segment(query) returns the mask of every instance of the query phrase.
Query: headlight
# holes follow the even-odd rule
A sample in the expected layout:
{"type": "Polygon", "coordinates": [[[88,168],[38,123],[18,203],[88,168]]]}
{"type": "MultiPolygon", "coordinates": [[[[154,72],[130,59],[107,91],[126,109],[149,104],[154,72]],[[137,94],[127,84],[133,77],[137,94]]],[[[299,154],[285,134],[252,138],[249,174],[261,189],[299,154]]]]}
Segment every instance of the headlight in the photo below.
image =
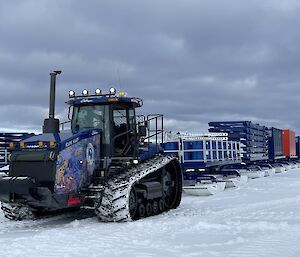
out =
{"type": "Polygon", "coordinates": [[[95,91],[96,96],[97,95],[101,95],[101,91],[98,87],[95,91]]]}
{"type": "Polygon", "coordinates": [[[71,98],[75,97],[75,91],[71,90],[69,92],[69,97],[71,98]]]}
{"type": "Polygon", "coordinates": [[[56,145],[55,141],[51,140],[49,144],[51,146],[49,147],[53,147],[52,148],[56,146],[56,145]]]}
{"type": "Polygon", "coordinates": [[[111,87],[109,91],[111,95],[112,94],[116,94],[116,89],[113,87],[111,87]]]}
{"type": "Polygon", "coordinates": [[[82,92],[83,97],[84,96],[88,96],[88,90],[84,89],[82,92]]]}

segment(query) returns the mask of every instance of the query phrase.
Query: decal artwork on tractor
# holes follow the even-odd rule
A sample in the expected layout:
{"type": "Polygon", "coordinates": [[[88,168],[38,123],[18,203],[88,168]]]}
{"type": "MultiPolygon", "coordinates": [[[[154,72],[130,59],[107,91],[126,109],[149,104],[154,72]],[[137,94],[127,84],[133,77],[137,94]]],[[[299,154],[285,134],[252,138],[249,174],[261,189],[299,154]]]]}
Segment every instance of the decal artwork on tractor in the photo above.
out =
{"type": "Polygon", "coordinates": [[[99,134],[80,141],[75,144],[68,147],[61,151],[58,157],[56,168],[56,172],[55,193],[59,194],[63,194],[76,191],[80,188],[84,186],[89,184],[91,176],[97,165],[99,165],[99,157],[97,160],[95,156],[100,156],[99,147],[100,136],[99,134]]]}

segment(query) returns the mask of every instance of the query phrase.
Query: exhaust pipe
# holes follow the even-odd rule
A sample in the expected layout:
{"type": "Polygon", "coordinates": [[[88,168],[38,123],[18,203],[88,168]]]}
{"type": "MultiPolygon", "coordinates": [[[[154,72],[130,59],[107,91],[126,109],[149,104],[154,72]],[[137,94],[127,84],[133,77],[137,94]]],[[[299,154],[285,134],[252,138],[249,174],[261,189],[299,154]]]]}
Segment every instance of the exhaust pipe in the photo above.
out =
{"type": "Polygon", "coordinates": [[[60,123],[59,119],[56,119],[55,116],[55,99],[56,83],[56,79],[57,75],[61,74],[62,71],[54,71],[50,73],[50,93],[49,112],[49,118],[45,119],[44,122],[43,129],[43,133],[59,133],[59,129],[60,123]]]}

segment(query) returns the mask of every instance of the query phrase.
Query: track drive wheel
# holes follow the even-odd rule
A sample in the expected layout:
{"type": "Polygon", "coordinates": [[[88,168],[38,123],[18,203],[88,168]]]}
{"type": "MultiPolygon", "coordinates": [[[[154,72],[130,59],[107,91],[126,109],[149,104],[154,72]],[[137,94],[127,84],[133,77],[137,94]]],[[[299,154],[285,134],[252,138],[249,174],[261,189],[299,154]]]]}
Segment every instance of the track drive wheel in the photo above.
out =
{"type": "Polygon", "coordinates": [[[129,209],[130,215],[133,219],[134,220],[137,214],[138,208],[138,200],[136,191],[134,187],[133,186],[130,192],[129,199],[129,209]]]}
{"type": "Polygon", "coordinates": [[[139,217],[142,217],[140,218],[145,217],[146,211],[145,205],[141,203],[140,205],[139,203],[138,211],[139,217]]]}
{"type": "Polygon", "coordinates": [[[172,209],[177,207],[178,197],[178,195],[181,195],[180,189],[181,187],[180,182],[181,184],[181,179],[178,174],[176,167],[173,163],[171,163],[166,166],[162,168],[161,176],[162,190],[163,195],[162,197],[164,208],[164,210],[167,210],[172,209]]]}
{"type": "Polygon", "coordinates": [[[149,202],[147,202],[146,207],[146,216],[151,216],[152,214],[152,210],[153,212],[152,208],[152,204],[149,202]]]}
{"type": "Polygon", "coordinates": [[[159,210],[159,206],[157,201],[153,201],[152,206],[152,211],[154,215],[158,214],[159,210]]]}

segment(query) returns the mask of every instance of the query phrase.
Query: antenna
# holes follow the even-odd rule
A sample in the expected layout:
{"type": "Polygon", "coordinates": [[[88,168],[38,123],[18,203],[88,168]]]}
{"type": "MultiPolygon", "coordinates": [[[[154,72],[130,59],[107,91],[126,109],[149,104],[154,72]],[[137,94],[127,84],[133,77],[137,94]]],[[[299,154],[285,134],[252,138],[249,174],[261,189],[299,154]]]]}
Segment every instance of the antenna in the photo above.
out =
{"type": "Polygon", "coordinates": [[[119,67],[117,70],[118,80],[118,84],[121,89],[121,81],[119,67]]]}

